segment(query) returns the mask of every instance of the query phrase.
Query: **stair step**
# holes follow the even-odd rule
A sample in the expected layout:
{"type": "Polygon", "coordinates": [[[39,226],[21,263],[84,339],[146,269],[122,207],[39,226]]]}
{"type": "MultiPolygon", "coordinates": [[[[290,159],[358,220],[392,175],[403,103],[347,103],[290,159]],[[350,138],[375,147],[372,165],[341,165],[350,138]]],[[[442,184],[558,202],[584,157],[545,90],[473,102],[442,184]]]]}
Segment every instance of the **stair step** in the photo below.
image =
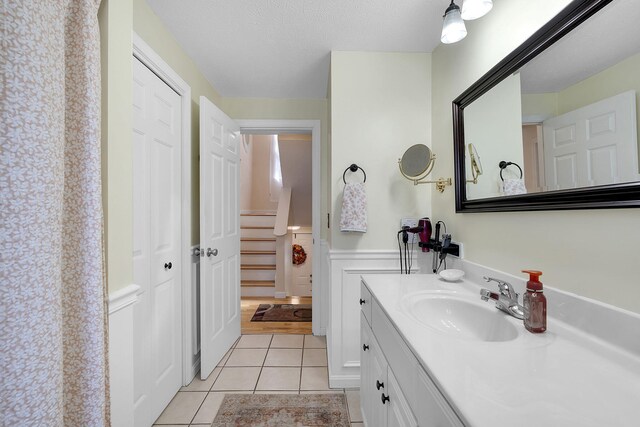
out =
{"type": "Polygon", "coordinates": [[[275,287],[275,281],[265,280],[242,280],[241,282],[241,286],[248,287],[275,287]]]}
{"type": "Polygon", "coordinates": [[[276,216],[276,213],[263,213],[257,212],[259,213],[242,213],[241,216],[276,216]]]}
{"type": "Polygon", "coordinates": [[[241,250],[241,255],[275,255],[277,251],[273,250],[241,250]]]}
{"type": "Polygon", "coordinates": [[[272,238],[256,237],[243,237],[239,240],[244,241],[263,241],[265,242],[270,241],[275,242],[276,240],[276,238],[272,238]]]}
{"type": "Polygon", "coordinates": [[[270,264],[272,265],[266,265],[268,264],[263,265],[259,264],[241,264],[241,270],[274,270],[276,269],[276,265],[270,264]]]}

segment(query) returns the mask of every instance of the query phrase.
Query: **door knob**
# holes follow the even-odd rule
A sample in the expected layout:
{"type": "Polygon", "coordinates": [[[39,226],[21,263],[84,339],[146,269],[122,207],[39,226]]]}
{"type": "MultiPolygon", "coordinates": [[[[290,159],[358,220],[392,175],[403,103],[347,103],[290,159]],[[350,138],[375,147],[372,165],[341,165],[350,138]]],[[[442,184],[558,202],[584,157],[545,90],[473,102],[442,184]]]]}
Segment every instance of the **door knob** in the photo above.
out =
{"type": "Polygon", "coordinates": [[[216,256],[218,255],[218,249],[215,249],[207,248],[207,252],[206,253],[207,257],[216,256]]]}
{"type": "Polygon", "coordinates": [[[198,247],[197,247],[193,249],[193,256],[199,257],[204,255],[204,251],[203,251],[198,247]]]}
{"type": "Polygon", "coordinates": [[[377,390],[380,390],[380,388],[384,388],[384,382],[381,383],[379,380],[376,380],[376,386],[377,390]]]}
{"type": "Polygon", "coordinates": [[[164,266],[165,270],[170,270],[172,268],[172,264],[170,261],[169,263],[165,263],[164,266]]]}

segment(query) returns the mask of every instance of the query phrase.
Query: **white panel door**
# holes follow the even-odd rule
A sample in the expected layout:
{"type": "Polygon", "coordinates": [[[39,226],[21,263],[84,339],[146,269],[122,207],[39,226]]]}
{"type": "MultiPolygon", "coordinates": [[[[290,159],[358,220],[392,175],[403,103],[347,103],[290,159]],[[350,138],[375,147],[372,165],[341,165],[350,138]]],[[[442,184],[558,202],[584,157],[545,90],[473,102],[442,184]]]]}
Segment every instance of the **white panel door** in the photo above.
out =
{"type": "Polygon", "coordinates": [[[240,261],[239,204],[239,151],[240,135],[238,125],[206,98],[200,96],[200,240],[204,258],[201,264],[200,304],[201,342],[201,379],[207,378],[217,364],[240,335],[240,261]]]}
{"type": "Polygon", "coordinates": [[[134,58],[133,67],[133,263],[134,281],[140,288],[134,310],[134,417],[136,426],[147,426],[153,423],[180,388],[182,379],[181,362],[182,331],[181,326],[181,269],[179,249],[180,243],[181,208],[181,97],[138,60],[134,58]]]}
{"type": "Polygon", "coordinates": [[[638,167],[638,150],[636,116],[635,91],[629,91],[547,120],[543,122],[546,190],[556,190],[636,181],[640,179],[638,167]]]}
{"type": "Polygon", "coordinates": [[[292,264],[292,285],[290,295],[297,296],[312,296],[312,276],[313,242],[312,234],[295,233],[292,243],[300,245],[305,251],[306,255],[306,259],[304,263],[296,265],[292,264]]]}

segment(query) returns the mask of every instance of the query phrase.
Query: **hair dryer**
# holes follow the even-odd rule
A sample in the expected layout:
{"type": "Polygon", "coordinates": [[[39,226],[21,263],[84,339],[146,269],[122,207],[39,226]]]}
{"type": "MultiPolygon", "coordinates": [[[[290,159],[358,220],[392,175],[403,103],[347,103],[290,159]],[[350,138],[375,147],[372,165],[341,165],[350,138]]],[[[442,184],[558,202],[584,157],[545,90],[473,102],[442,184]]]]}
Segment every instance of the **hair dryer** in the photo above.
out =
{"type": "MultiPolygon", "coordinates": [[[[423,228],[418,234],[419,234],[420,241],[424,243],[428,243],[431,237],[432,231],[432,226],[430,221],[428,217],[426,217],[419,220],[418,226],[423,228]]],[[[422,247],[422,252],[429,252],[429,247],[422,247]]]]}

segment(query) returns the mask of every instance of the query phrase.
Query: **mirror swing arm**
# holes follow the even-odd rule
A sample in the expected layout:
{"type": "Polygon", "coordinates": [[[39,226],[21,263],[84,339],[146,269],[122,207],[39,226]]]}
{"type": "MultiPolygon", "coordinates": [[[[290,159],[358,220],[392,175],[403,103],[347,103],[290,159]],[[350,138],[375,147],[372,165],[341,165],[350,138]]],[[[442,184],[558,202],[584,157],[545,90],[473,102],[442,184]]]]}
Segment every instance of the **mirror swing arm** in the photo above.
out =
{"type": "Polygon", "coordinates": [[[403,171],[402,166],[402,159],[398,159],[398,163],[399,169],[402,175],[407,179],[411,181],[416,185],[421,184],[436,184],[436,188],[440,193],[444,192],[445,188],[452,185],[452,178],[444,179],[446,178],[440,178],[436,180],[425,180],[424,178],[430,174],[434,166],[435,162],[435,156],[436,155],[432,154],[429,161],[429,165],[425,171],[418,177],[409,176],[403,171]]]}
{"type": "Polygon", "coordinates": [[[465,145],[464,111],[466,107],[564,36],[609,4],[613,0],[576,0],[570,4],[496,65],[452,102],[454,157],[455,198],[456,212],[495,212],[609,208],[629,208],[640,207],[640,182],[631,182],[573,189],[499,197],[492,197],[480,199],[467,199],[466,182],[478,182],[472,167],[473,180],[467,180],[465,168],[465,145]]]}

